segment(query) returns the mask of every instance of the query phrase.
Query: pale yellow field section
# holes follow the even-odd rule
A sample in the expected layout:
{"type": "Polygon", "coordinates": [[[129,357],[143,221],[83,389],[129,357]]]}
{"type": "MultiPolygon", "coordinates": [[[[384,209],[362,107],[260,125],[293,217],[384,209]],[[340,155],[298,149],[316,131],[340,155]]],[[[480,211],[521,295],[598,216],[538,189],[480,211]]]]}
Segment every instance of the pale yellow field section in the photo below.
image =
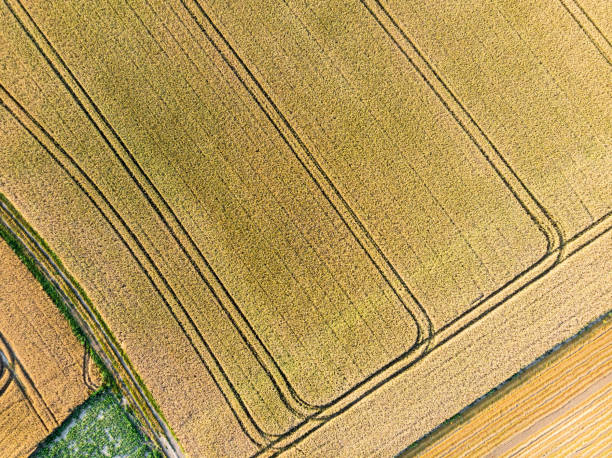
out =
{"type": "Polygon", "coordinates": [[[26,456],[66,418],[74,408],[83,403],[100,384],[99,372],[72,332],[68,323],[34,277],[4,240],[0,240],[0,455],[5,457],[26,456]]]}
{"type": "Polygon", "coordinates": [[[612,420],[610,408],[612,404],[612,323],[609,318],[607,322],[598,325],[575,341],[569,343],[530,369],[494,396],[495,400],[488,402],[486,407],[473,406],[474,413],[467,411],[464,419],[457,419],[461,423],[440,434],[436,440],[428,440],[428,445],[405,454],[411,456],[433,457],[454,456],[523,456],[570,455],[574,453],[584,456],[607,456],[612,446],[612,420]]]}
{"type": "MultiPolygon", "coordinates": [[[[84,290],[144,393],[187,456],[272,454],[316,438],[409,367],[422,367],[428,353],[465,334],[478,336],[482,318],[514,297],[607,230],[612,199],[612,81],[603,27],[597,30],[576,3],[536,2],[434,2],[325,1],[117,0],[4,0],[0,5],[0,190],[49,246],[84,290]]],[[[480,381],[462,400],[481,394],[493,381],[519,368],[503,364],[493,378],[480,381]]],[[[601,303],[592,303],[578,317],[574,329],[601,314],[601,303]]],[[[541,305],[558,325],[569,318],[541,305]]],[[[453,413],[446,407],[428,419],[453,413]]]]}

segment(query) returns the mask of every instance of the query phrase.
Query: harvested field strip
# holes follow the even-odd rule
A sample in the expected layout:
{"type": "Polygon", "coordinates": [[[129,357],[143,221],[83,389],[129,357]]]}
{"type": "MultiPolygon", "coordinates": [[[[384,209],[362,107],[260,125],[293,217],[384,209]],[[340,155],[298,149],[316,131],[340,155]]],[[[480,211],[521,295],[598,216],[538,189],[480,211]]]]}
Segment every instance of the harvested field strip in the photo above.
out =
{"type": "MultiPolygon", "coordinates": [[[[586,448],[602,447],[609,444],[609,438],[605,436],[606,430],[610,432],[610,422],[612,418],[609,407],[612,397],[612,375],[601,380],[603,387],[598,391],[589,389],[568,403],[552,415],[552,423],[534,435],[534,432],[541,424],[536,423],[517,438],[501,445],[499,449],[507,456],[532,456],[550,451],[554,453],[583,453],[587,456],[592,456],[586,448]],[[587,397],[584,401],[578,404],[582,397],[587,397]],[[572,413],[567,412],[571,407],[572,413]]],[[[543,423],[551,419],[545,418],[543,423]]]]}
{"type": "Polygon", "coordinates": [[[514,276],[537,262],[546,252],[544,236],[486,160],[416,72],[406,72],[406,62],[366,9],[357,2],[305,5],[301,1],[283,4],[253,2],[248,8],[230,7],[214,1],[198,3],[247,68],[256,69],[252,85],[259,85],[284,115],[287,122],[362,224],[421,303],[425,304],[435,329],[439,329],[514,276]],[[517,232],[525,232],[538,255],[527,258],[510,253],[517,232]],[[478,186],[499,201],[493,209],[488,202],[462,201],[467,196],[475,197],[479,193],[470,189],[475,171],[483,172],[478,186]],[[464,230],[462,219],[467,212],[471,214],[470,224],[479,224],[480,235],[472,238],[477,229],[464,230]],[[352,27],[334,27],[331,18],[337,15],[347,18],[352,27]],[[266,20],[255,20],[250,11],[266,12],[266,20]],[[462,152],[447,158],[442,152],[447,148],[462,152]],[[436,226],[435,232],[417,232],[417,228],[436,226]],[[360,30],[360,37],[367,37],[366,41],[355,40],[352,30],[360,30]],[[385,188],[374,186],[381,178],[386,184],[385,188]],[[508,276],[503,279],[494,277],[503,270],[508,276]],[[284,36],[287,40],[275,40],[274,36],[284,36]],[[501,256],[501,250],[508,250],[508,256],[501,256]],[[467,187],[459,192],[457,183],[467,187]],[[456,214],[458,206],[466,213],[456,214]],[[410,228],[405,227],[404,221],[411,221],[410,228]],[[283,56],[282,62],[272,56],[283,56]],[[420,135],[430,131],[426,139],[420,135]]]}
{"type": "Polygon", "coordinates": [[[20,251],[30,262],[35,264],[35,269],[51,284],[60,295],[65,306],[79,327],[85,334],[87,340],[98,356],[102,358],[106,368],[111,371],[114,380],[144,423],[149,429],[148,433],[156,439],[161,447],[172,457],[179,450],[161,416],[142,382],[131,367],[128,359],[121,351],[112,335],[96,313],[86,296],[70,276],[64,272],[61,264],[27,224],[21,220],[16,211],[0,193],[0,229],[6,232],[13,241],[21,246],[20,251]],[[157,422],[158,426],[152,426],[157,422]]]}
{"type": "Polygon", "coordinates": [[[612,430],[611,424],[612,418],[609,407],[612,397],[612,381],[609,377],[607,387],[596,393],[579,406],[574,409],[576,413],[569,415],[560,422],[556,422],[538,436],[527,443],[515,447],[508,452],[516,456],[534,456],[534,453],[545,453],[550,450],[554,453],[584,454],[586,456],[596,456],[598,449],[610,448],[609,437],[612,430]]]}
{"type": "Polygon", "coordinates": [[[570,238],[584,227],[609,212],[612,204],[607,188],[612,168],[611,158],[608,152],[611,140],[609,127],[612,122],[612,107],[611,65],[564,6],[573,3],[556,0],[527,4],[524,9],[514,2],[503,1],[477,2],[455,2],[432,5],[427,2],[406,3],[388,0],[384,4],[397,32],[408,38],[427,59],[428,63],[462,103],[466,111],[534,195],[554,218],[566,238],[570,238]],[[552,129],[557,133],[553,136],[549,135],[552,129]]]}
{"type": "Polygon", "coordinates": [[[504,456],[516,454],[530,456],[553,452],[568,454],[586,445],[605,445],[603,439],[595,440],[602,430],[610,427],[608,403],[612,396],[612,317],[608,314],[607,318],[580,336],[565,344],[499,390],[491,397],[474,406],[455,421],[456,425],[444,427],[409,452],[409,456],[457,456],[467,454],[504,456]],[[579,433],[583,434],[579,440],[575,435],[579,433]]]}
{"type": "Polygon", "coordinates": [[[589,381],[584,378],[589,378],[598,379],[608,374],[610,366],[611,360],[609,357],[602,362],[601,367],[587,369],[585,373],[581,371],[571,374],[571,379],[578,378],[579,383],[574,382],[564,386],[555,393],[551,394],[552,389],[539,393],[542,397],[536,401],[532,401],[534,405],[527,408],[525,412],[519,412],[513,411],[516,405],[513,401],[511,411],[508,419],[513,429],[506,427],[499,430],[494,430],[488,433],[487,430],[481,431],[482,436],[478,440],[479,443],[473,452],[478,453],[483,453],[483,451],[490,447],[494,448],[502,444],[522,430],[527,428],[533,421],[534,416],[540,416],[544,417],[555,412],[570,399],[583,391],[589,385],[589,381]]]}

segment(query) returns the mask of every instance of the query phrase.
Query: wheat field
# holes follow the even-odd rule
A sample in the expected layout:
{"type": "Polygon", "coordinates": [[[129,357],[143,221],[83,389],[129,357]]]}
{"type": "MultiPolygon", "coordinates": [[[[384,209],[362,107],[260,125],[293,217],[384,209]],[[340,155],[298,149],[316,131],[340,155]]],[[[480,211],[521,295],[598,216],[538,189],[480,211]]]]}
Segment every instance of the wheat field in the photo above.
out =
{"type": "Polygon", "coordinates": [[[134,0],[4,0],[0,5],[0,191],[6,197],[1,218],[23,237],[62,291],[146,431],[168,455],[206,456],[395,454],[610,308],[610,211],[612,207],[612,68],[607,8],[592,0],[398,2],[393,0],[304,1],[134,0]]]}

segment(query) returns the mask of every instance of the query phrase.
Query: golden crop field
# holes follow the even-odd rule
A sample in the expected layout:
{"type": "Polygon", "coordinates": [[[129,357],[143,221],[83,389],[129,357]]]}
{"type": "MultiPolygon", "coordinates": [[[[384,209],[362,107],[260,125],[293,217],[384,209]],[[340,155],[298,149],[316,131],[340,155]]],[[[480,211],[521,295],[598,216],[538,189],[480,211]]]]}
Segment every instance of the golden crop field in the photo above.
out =
{"type": "Polygon", "coordinates": [[[26,456],[64,420],[74,408],[83,402],[101,383],[97,367],[91,364],[91,359],[71,331],[67,321],[61,315],[39,284],[5,242],[0,239],[0,450],[3,456],[26,456]]]}
{"type": "Polygon", "coordinates": [[[605,8],[564,0],[405,2],[370,0],[315,1],[121,0],[4,0],[0,5],[0,156],[1,220],[20,236],[60,290],[147,431],[168,455],[217,456],[396,453],[558,343],[610,309],[610,237],[612,197],[612,76],[605,8]]]}
{"type": "Polygon", "coordinates": [[[469,412],[464,415],[465,419],[430,438],[420,446],[410,451],[406,456],[436,457],[451,456],[541,456],[552,454],[580,454],[584,456],[607,456],[612,446],[610,438],[612,428],[610,406],[612,402],[612,322],[607,319],[541,361],[504,387],[486,406],[473,406],[474,413],[469,412]]]}

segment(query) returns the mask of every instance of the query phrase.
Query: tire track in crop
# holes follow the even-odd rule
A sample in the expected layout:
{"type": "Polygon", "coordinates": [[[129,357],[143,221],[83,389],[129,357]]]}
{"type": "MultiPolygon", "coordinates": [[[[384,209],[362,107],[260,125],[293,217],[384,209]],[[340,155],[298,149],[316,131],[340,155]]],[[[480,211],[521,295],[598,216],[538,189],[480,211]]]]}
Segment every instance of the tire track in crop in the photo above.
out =
{"type": "Polygon", "coordinates": [[[0,396],[5,392],[13,378],[13,374],[11,368],[14,364],[14,356],[12,351],[5,340],[0,333],[0,396]]]}
{"type": "MultiPolygon", "coordinates": [[[[15,0],[24,16],[23,20],[11,5],[5,0],[11,12],[57,76],[103,139],[160,219],[190,263],[211,292],[223,311],[273,384],[283,403],[298,417],[303,417],[317,408],[301,400],[278,365],[215,272],[210,264],[169,205],[144,171],[124,142],[85,90],[20,1],[15,0]],[[158,206],[143,186],[149,186],[163,207],[170,215],[173,223],[177,225],[181,234],[187,239],[188,244],[205,266],[213,278],[207,278],[179,238],[158,206]],[[43,51],[43,46],[47,48],[66,74],[65,78],[49,56],[43,51]],[[43,44],[39,43],[25,25],[24,20],[30,23],[30,25],[43,40],[43,44]],[[123,151],[135,168],[136,172],[130,167],[119,153],[119,150],[123,151]],[[231,313],[219,296],[226,297],[235,313],[231,313]],[[136,174],[142,176],[146,184],[144,185],[136,178],[136,174]],[[212,286],[213,281],[220,287],[220,292],[212,286]],[[249,339],[245,334],[245,329],[253,337],[249,339]],[[114,146],[109,136],[116,141],[118,147],[114,146]],[[297,406],[288,400],[292,398],[297,401],[297,406]],[[67,79],[71,80],[74,87],[69,84],[67,79]],[[106,135],[104,130],[108,130],[110,135],[106,135]],[[91,106],[89,111],[85,105],[91,106]],[[237,321],[243,322],[242,327],[237,321]],[[81,93],[81,98],[75,93],[81,93]],[[255,346],[260,347],[256,351],[255,346]],[[94,118],[99,118],[97,122],[94,118]]],[[[184,313],[196,331],[200,339],[204,342],[203,337],[185,308],[184,313]]]]}
{"type": "Polygon", "coordinates": [[[457,97],[401,27],[397,21],[379,0],[358,0],[375,20],[394,44],[440,101],[453,118],[480,152],[534,223],[544,235],[548,242],[547,254],[551,252],[564,245],[564,236],[558,223],[528,188],[457,97]],[[398,34],[393,34],[393,28],[398,34]]]}
{"type": "MultiPolygon", "coordinates": [[[[12,96],[0,82],[0,103],[26,131],[30,134],[43,149],[77,186],[90,201],[119,238],[157,293],[183,333],[196,354],[204,366],[224,398],[246,436],[257,445],[268,441],[269,435],[260,429],[258,425],[254,422],[250,412],[209,347],[202,337],[202,342],[218,374],[212,369],[206,358],[198,348],[161,290],[123,235],[106,214],[92,196],[63,163],[32,130],[21,117],[14,112],[5,99],[9,99],[9,103],[16,107],[52,145],[56,149],[65,157],[104,203],[134,241],[165,287],[182,310],[184,308],[154,264],[138,240],[119,214],[91,180],[70,156],[55,140],[12,96]],[[238,406],[229,399],[226,390],[232,393],[238,406]],[[222,388],[223,383],[227,388],[222,388]],[[251,425],[250,429],[247,425],[251,425]]],[[[196,327],[190,323],[195,329],[195,333],[200,334],[196,327]]]]}
{"type": "Polygon", "coordinates": [[[203,34],[216,50],[223,60],[269,121],[344,224],[415,322],[419,332],[417,343],[428,340],[433,333],[433,326],[425,309],[399,274],[350,206],[279,108],[202,6],[198,0],[179,0],[203,34]],[[418,308],[415,312],[408,304],[412,300],[418,308]],[[195,5],[190,7],[187,2],[195,5]]]}
{"type": "Polygon", "coordinates": [[[45,430],[49,433],[53,430],[56,425],[49,427],[35,407],[31,398],[28,396],[27,392],[23,386],[9,368],[7,371],[9,372],[8,379],[6,383],[0,391],[0,395],[4,393],[9,386],[11,381],[15,380],[14,381],[15,384],[25,400],[29,410],[32,411],[41,424],[45,430]]]}
{"type": "Polygon", "coordinates": [[[50,432],[59,425],[58,420],[35,385],[27,371],[16,356],[8,341],[0,330],[0,345],[2,345],[2,350],[0,350],[0,366],[7,369],[8,375],[8,379],[5,385],[0,390],[0,395],[7,389],[9,384],[13,380],[22,394],[30,408],[34,413],[46,430],[50,432]],[[47,422],[43,417],[35,405],[34,400],[23,381],[18,377],[17,371],[23,376],[27,385],[33,391],[34,395],[46,413],[47,422]]]}
{"type": "Polygon", "coordinates": [[[571,17],[588,39],[610,66],[612,66],[612,44],[609,40],[580,4],[575,0],[558,0],[559,2],[565,10],[571,17]]]}

